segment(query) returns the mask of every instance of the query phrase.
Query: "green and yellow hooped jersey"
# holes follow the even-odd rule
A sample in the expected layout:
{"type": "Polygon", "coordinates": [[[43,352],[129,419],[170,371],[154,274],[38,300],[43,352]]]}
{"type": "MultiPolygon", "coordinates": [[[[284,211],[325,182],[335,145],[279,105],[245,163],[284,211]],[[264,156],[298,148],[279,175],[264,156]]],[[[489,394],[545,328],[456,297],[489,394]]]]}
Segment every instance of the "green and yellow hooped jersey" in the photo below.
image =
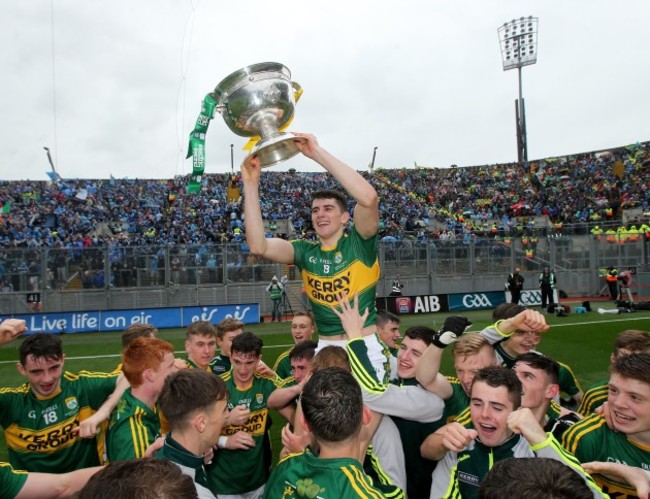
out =
{"type": "Polygon", "coordinates": [[[377,247],[377,235],[364,240],[353,227],[349,233],[345,233],[334,248],[324,248],[320,243],[301,240],[290,241],[294,249],[294,262],[300,270],[305,291],[310,300],[319,334],[323,336],[331,336],[343,333],[340,320],[330,308],[338,304],[338,295],[345,291],[351,301],[358,292],[360,310],[370,310],[365,326],[375,325],[376,317],[375,299],[376,293],[376,285],[380,276],[377,247]]]}

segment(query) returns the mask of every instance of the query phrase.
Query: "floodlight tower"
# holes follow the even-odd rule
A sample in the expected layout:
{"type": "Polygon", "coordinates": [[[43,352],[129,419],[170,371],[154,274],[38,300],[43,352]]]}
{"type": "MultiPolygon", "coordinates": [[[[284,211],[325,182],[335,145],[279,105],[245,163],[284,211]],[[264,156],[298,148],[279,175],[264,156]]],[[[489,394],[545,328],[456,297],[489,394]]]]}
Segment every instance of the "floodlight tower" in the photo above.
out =
{"type": "Polygon", "coordinates": [[[527,164],[528,160],[527,141],[524,100],[522,93],[522,67],[537,63],[538,42],[537,38],[538,28],[538,18],[530,16],[510,21],[498,28],[498,33],[504,71],[516,68],[518,69],[519,97],[515,102],[517,135],[518,162],[527,164]]]}

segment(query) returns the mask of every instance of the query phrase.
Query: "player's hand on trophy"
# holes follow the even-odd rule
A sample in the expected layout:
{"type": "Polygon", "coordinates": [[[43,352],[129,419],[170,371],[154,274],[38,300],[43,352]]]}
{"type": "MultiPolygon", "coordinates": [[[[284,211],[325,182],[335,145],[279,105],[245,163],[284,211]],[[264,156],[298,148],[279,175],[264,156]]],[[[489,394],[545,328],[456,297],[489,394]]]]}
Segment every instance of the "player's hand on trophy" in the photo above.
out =
{"type": "Polygon", "coordinates": [[[313,159],[316,153],[318,148],[320,147],[316,138],[314,135],[304,133],[296,132],[291,132],[298,138],[295,142],[296,146],[301,153],[307,157],[313,159]]]}
{"type": "Polygon", "coordinates": [[[248,182],[259,183],[260,180],[261,170],[259,158],[255,155],[247,155],[244,159],[241,165],[242,177],[243,182],[247,183],[248,182]]]}
{"type": "Polygon", "coordinates": [[[458,339],[472,324],[467,318],[458,316],[452,316],[447,318],[442,326],[433,337],[432,343],[439,348],[444,348],[458,339]]]}

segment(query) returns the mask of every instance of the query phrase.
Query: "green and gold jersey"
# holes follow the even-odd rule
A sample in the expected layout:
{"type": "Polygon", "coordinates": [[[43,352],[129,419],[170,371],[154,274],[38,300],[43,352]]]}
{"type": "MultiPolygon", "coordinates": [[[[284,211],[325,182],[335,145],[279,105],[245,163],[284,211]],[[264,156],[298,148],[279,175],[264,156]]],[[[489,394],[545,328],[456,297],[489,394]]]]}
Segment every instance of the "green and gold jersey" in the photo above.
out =
{"type": "Polygon", "coordinates": [[[447,379],[450,383],[452,387],[452,395],[450,399],[445,400],[445,408],[442,420],[441,421],[442,425],[455,421],[458,416],[469,408],[470,400],[457,377],[447,376],[447,379]]]}
{"type": "Polygon", "coordinates": [[[131,388],[128,388],[122,396],[111,416],[107,432],[105,444],[108,462],[113,462],[144,457],[146,449],[160,433],[161,429],[159,414],[157,408],[151,409],[141,401],[132,395],[131,388]]]}
{"type": "Polygon", "coordinates": [[[354,459],[346,458],[340,458],[322,459],[313,455],[308,448],[303,453],[290,455],[281,460],[271,475],[266,486],[263,498],[267,499],[288,498],[349,499],[357,498],[372,499],[384,499],[384,493],[378,488],[374,486],[372,479],[364,473],[361,463],[354,459]]]}
{"type": "Polygon", "coordinates": [[[15,498],[24,486],[27,480],[27,472],[14,470],[9,463],[0,462],[0,497],[8,499],[12,499],[15,498]]]}
{"type": "Polygon", "coordinates": [[[289,378],[292,374],[291,369],[291,365],[289,355],[294,347],[291,347],[279,355],[274,366],[273,365],[273,370],[279,378],[284,379],[289,378]]]}
{"type": "Polygon", "coordinates": [[[310,300],[318,331],[320,336],[330,336],[343,334],[340,320],[330,308],[338,302],[337,295],[345,291],[351,301],[358,292],[360,310],[368,309],[369,313],[364,326],[374,325],[376,320],[376,310],[375,305],[376,285],[380,275],[377,246],[377,235],[364,240],[353,227],[349,233],[344,234],[335,247],[325,248],[318,242],[299,240],[290,241],[294,249],[294,262],[300,270],[306,293],[310,300]]]}
{"type": "MultiPolygon", "coordinates": [[[[650,469],[650,447],[633,442],[623,433],[613,431],[608,427],[604,418],[598,415],[592,415],[575,424],[564,433],[562,440],[563,447],[574,455],[581,462],[598,461],[620,463],[646,470],[650,469]]],[[[637,498],[636,490],[628,485],[601,475],[594,475],[595,481],[613,498],[637,498]]]]}
{"type": "Polygon", "coordinates": [[[253,448],[246,450],[238,450],[220,449],[216,452],[211,464],[206,467],[208,478],[208,486],[215,495],[223,494],[228,495],[241,494],[255,490],[265,484],[268,477],[270,464],[266,458],[266,453],[270,452],[268,438],[265,438],[270,423],[267,405],[268,397],[278,386],[275,378],[262,376],[256,373],[250,386],[244,389],[240,389],[235,385],[232,370],[222,375],[230,395],[228,403],[229,411],[240,404],[248,407],[250,411],[249,420],[242,426],[224,426],[221,436],[230,436],[241,430],[251,434],[256,444],[253,448]]]}
{"type": "Polygon", "coordinates": [[[82,468],[99,465],[99,457],[95,439],[84,439],[72,433],[82,421],[91,416],[114,390],[118,374],[97,373],[82,371],[78,374],[65,372],[61,379],[60,390],[45,399],[35,396],[28,383],[16,388],[0,388],[0,423],[5,430],[5,436],[10,462],[14,468],[34,472],[63,473],[82,468]]]}
{"type": "Polygon", "coordinates": [[[584,393],[584,396],[577,410],[578,413],[586,417],[594,413],[595,409],[601,406],[608,398],[609,391],[608,390],[608,380],[604,380],[593,385],[584,393]]]}

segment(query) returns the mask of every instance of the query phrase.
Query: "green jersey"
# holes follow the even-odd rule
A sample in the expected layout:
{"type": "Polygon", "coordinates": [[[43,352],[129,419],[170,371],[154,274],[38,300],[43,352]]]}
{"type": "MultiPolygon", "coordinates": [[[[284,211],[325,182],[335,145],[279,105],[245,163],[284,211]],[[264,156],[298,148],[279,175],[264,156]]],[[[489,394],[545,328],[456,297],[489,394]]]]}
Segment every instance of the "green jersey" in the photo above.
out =
{"type": "Polygon", "coordinates": [[[447,379],[450,383],[452,387],[452,395],[450,399],[445,400],[445,409],[441,421],[442,425],[455,421],[457,417],[469,407],[470,400],[457,377],[447,376],[447,379]]]}
{"type": "MultiPolygon", "coordinates": [[[[635,443],[628,439],[626,434],[614,431],[609,428],[604,418],[598,415],[592,415],[575,424],[564,433],[561,444],[581,462],[601,461],[619,463],[648,470],[650,469],[650,448],[639,443],[635,443]]],[[[601,475],[595,475],[594,478],[604,491],[612,497],[620,498],[637,497],[635,489],[626,484],[601,475]]]]}
{"type": "Polygon", "coordinates": [[[214,498],[214,496],[207,487],[207,478],[205,470],[203,456],[197,456],[186,449],[173,438],[171,432],[166,435],[164,445],[154,456],[158,459],[164,459],[172,462],[179,466],[183,473],[189,476],[194,480],[199,498],[214,498]]]}
{"type": "Polygon", "coordinates": [[[106,449],[108,462],[113,462],[144,457],[146,449],[160,433],[161,426],[157,407],[151,408],[132,395],[129,387],[122,396],[111,416],[106,437],[106,449]]]}
{"type": "Polygon", "coordinates": [[[471,499],[479,497],[479,488],[485,477],[495,462],[511,458],[520,458],[541,457],[553,459],[561,462],[579,474],[591,489],[594,497],[604,497],[602,493],[589,475],[585,473],[580,464],[573,456],[563,450],[555,438],[551,434],[545,441],[532,447],[521,435],[514,434],[499,446],[489,447],[484,444],[477,438],[473,445],[458,453],[448,452],[438,464],[433,474],[430,498],[456,498],[471,499]]]}
{"type": "Polygon", "coordinates": [[[247,450],[238,450],[220,449],[216,452],[211,464],[206,467],[209,488],[216,495],[222,494],[227,495],[241,494],[258,489],[265,483],[268,477],[270,464],[266,457],[270,452],[267,433],[270,422],[269,413],[267,406],[268,397],[277,388],[276,379],[255,374],[251,385],[244,389],[239,389],[236,385],[231,370],[222,376],[230,395],[228,403],[229,411],[239,405],[246,405],[250,410],[249,420],[242,426],[224,426],[221,432],[222,436],[230,436],[239,431],[244,431],[250,434],[255,441],[255,447],[247,450]]]}
{"type": "Polygon", "coordinates": [[[293,347],[283,352],[279,355],[273,368],[273,370],[279,378],[284,379],[288,378],[292,375],[289,355],[292,351],[293,347]]]}
{"type": "Polygon", "coordinates": [[[212,360],[209,365],[209,370],[211,370],[214,374],[221,375],[230,370],[231,366],[230,357],[220,354],[222,355],[215,356],[212,360]]]}
{"type": "Polygon", "coordinates": [[[27,480],[28,475],[26,471],[17,471],[13,469],[9,463],[0,462],[0,497],[8,499],[11,499],[15,498],[24,486],[27,480]]]}
{"type": "Polygon", "coordinates": [[[314,456],[308,448],[303,453],[290,455],[281,460],[269,478],[263,497],[267,499],[288,498],[350,499],[354,498],[381,499],[385,497],[381,490],[373,485],[372,480],[364,473],[361,463],[354,459],[348,458],[339,458],[325,459],[314,456]]]}
{"type": "Polygon", "coordinates": [[[300,270],[306,293],[310,300],[316,323],[320,336],[330,336],[343,334],[340,320],[331,309],[332,305],[337,305],[339,293],[346,292],[351,301],[358,292],[359,300],[359,310],[367,309],[369,313],[364,326],[374,325],[376,320],[375,298],[376,294],[376,285],[380,275],[380,269],[378,260],[377,235],[364,240],[353,227],[350,232],[343,235],[334,247],[325,248],[318,242],[295,240],[291,242],[294,249],[294,262],[300,270]]]}
{"type": "Polygon", "coordinates": [[[608,399],[609,390],[608,385],[608,380],[597,383],[591,386],[585,393],[580,405],[577,410],[578,413],[586,417],[590,415],[608,399]]]}
{"type": "Polygon", "coordinates": [[[100,465],[96,439],[84,439],[71,432],[84,420],[91,416],[114,390],[118,374],[97,373],[82,371],[78,375],[65,371],[62,377],[60,389],[53,395],[46,398],[41,398],[35,395],[28,384],[15,388],[0,388],[0,424],[5,430],[5,436],[10,462],[14,468],[34,472],[63,473],[82,468],[100,465]]]}

